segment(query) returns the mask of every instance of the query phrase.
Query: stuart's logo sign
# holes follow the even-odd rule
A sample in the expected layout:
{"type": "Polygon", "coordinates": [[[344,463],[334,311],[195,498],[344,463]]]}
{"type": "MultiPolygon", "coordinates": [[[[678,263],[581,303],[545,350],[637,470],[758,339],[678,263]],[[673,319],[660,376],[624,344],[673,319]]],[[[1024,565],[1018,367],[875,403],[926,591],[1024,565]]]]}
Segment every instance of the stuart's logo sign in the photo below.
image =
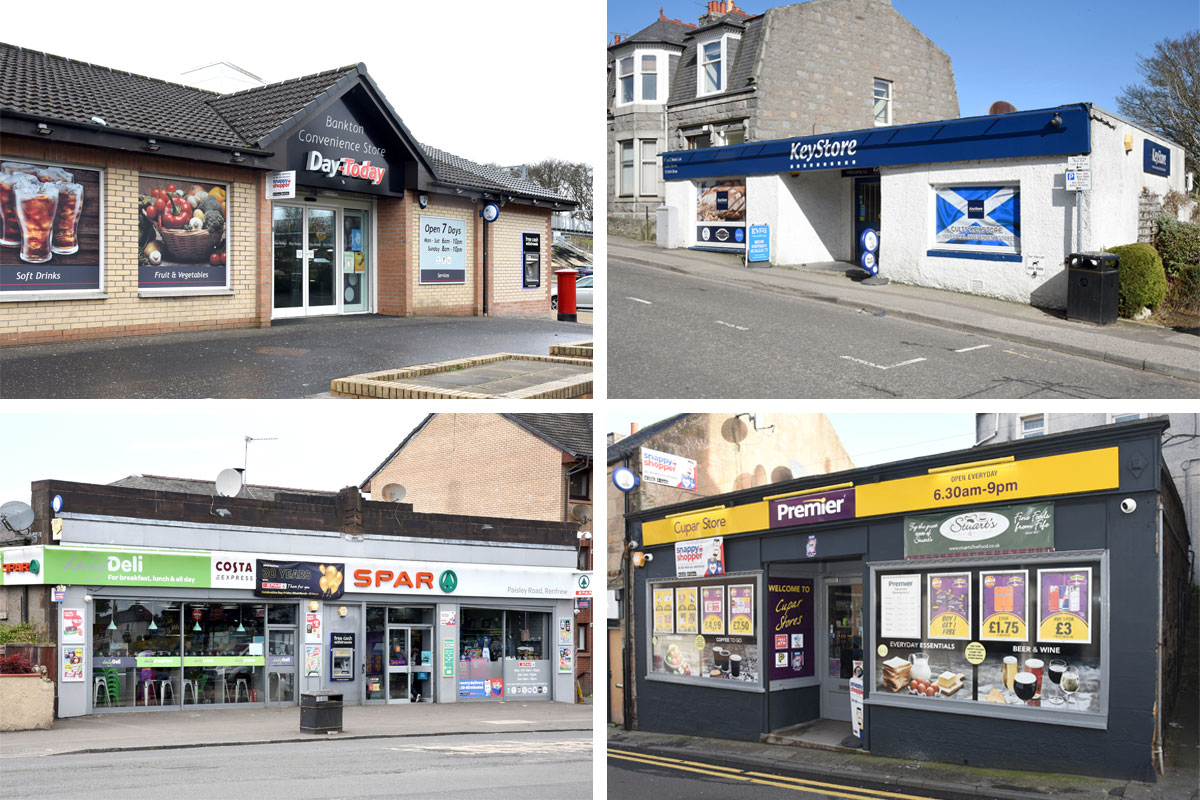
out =
{"type": "Polygon", "coordinates": [[[382,167],[373,166],[369,160],[359,163],[356,159],[345,157],[338,159],[325,158],[319,151],[308,151],[306,162],[306,170],[320,172],[331,178],[339,174],[348,177],[356,178],[370,181],[374,185],[379,185],[382,181],[386,170],[382,167]]]}

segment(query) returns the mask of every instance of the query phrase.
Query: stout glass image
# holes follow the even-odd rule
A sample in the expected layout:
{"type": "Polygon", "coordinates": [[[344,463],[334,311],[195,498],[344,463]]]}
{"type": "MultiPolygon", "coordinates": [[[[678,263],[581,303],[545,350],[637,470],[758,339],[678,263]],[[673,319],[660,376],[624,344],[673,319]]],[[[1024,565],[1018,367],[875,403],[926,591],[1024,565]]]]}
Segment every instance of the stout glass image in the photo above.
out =
{"type": "Polygon", "coordinates": [[[1017,696],[1023,703],[1028,704],[1033,698],[1036,692],[1037,677],[1033,673],[1025,672],[1019,672],[1014,678],[1014,691],[1017,696]]]}

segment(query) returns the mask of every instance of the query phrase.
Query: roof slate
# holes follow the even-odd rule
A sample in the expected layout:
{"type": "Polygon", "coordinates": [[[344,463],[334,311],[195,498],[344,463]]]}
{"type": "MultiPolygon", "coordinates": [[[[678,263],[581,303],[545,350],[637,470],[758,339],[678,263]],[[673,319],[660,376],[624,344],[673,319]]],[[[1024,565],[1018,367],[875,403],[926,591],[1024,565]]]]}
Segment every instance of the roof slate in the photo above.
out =
{"type": "Polygon", "coordinates": [[[575,201],[564,195],[557,194],[529,181],[520,179],[497,167],[480,164],[421,143],[421,148],[432,164],[439,179],[445,182],[471,188],[487,190],[500,193],[504,192],[575,205],[575,201]]]}
{"type": "Polygon", "coordinates": [[[590,457],[592,453],[592,419],[590,414],[560,413],[562,414],[507,414],[502,416],[518,421],[532,431],[569,454],[577,457],[582,456],[590,457]]]}
{"type": "Polygon", "coordinates": [[[650,25],[617,44],[610,46],[610,49],[633,43],[665,43],[683,46],[686,33],[697,27],[675,20],[660,17],[650,25]]]}
{"type": "Polygon", "coordinates": [[[260,142],[290,120],[310,103],[345,77],[358,72],[358,65],[352,65],[337,69],[215,97],[209,103],[233,129],[248,142],[260,142]]]}
{"type": "Polygon", "coordinates": [[[638,432],[607,446],[607,463],[611,464],[631,454],[647,441],[656,435],[672,427],[692,414],[678,414],[642,428],[638,432]]]}

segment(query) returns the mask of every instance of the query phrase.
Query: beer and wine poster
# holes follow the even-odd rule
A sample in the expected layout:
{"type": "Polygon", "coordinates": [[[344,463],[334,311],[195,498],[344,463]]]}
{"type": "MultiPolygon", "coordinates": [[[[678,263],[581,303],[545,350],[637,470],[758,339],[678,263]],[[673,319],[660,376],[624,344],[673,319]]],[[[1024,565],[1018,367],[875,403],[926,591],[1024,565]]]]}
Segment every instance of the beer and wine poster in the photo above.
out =
{"type": "Polygon", "coordinates": [[[725,597],[725,586],[712,586],[702,588],[702,632],[706,635],[725,635],[724,603],[725,597]]]}
{"type": "Polygon", "coordinates": [[[654,611],[654,634],[669,634],[674,632],[674,589],[654,589],[653,593],[654,611]]]}
{"type": "Polygon", "coordinates": [[[698,587],[680,587],[675,590],[676,610],[676,632],[680,634],[698,634],[698,587]]]}
{"type": "Polygon", "coordinates": [[[1038,628],[1037,641],[1046,643],[1091,643],[1090,617],[1091,597],[1091,567],[1082,567],[1075,569],[1039,569],[1038,628]]]}
{"type": "Polygon", "coordinates": [[[754,604],[753,600],[754,588],[753,584],[729,586],[729,635],[754,636],[754,604]]]}
{"type": "Polygon", "coordinates": [[[971,575],[968,571],[959,573],[935,573],[927,575],[928,635],[930,639],[961,640],[972,639],[971,575]]]}
{"type": "Polygon", "coordinates": [[[100,287],[101,253],[101,204],[102,188],[100,171],[42,161],[10,159],[0,156],[0,292],[21,292],[99,291],[100,287]]]}
{"type": "Polygon", "coordinates": [[[1028,570],[1012,570],[1008,571],[984,571],[980,573],[980,592],[982,612],[980,639],[984,641],[1016,641],[1023,642],[1028,639],[1028,570]]]}

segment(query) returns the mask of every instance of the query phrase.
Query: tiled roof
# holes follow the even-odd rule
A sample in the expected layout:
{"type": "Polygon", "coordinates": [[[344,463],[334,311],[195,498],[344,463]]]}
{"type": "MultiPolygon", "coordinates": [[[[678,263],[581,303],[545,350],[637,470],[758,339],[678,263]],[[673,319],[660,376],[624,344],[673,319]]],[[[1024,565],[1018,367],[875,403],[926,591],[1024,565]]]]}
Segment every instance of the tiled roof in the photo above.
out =
{"type": "Polygon", "coordinates": [[[562,414],[507,414],[503,416],[517,422],[570,455],[591,457],[592,451],[592,418],[590,414],[560,413],[562,414]]]}
{"type": "Polygon", "coordinates": [[[661,16],[650,25],[618,43],[609,47],[610,49],[632,43],[666,43],[683,46],[686,34],[689,30],[696,29],[695,25],[683,23],[677,20],[668,19],[661,16]]]}
{"type": "MultiPolygon", "coordinates": [[[[722,93],[699,98],[704,100],[719,101],[727,94],[747,89],[750,85],[747,80],[752,76],[761,41],[761,32],[764,16],[745,18],[734,13],[727,15],[711,25],[705,26],[704,31],[722,25],[730,26],[741,31],[740,39],[730,39],[729,65],[726,70],[726,84],[722,93]]],[[[698,57],[696,40],[689,35],[685,49],[674,72],[668,104],[673,105],[697,100],[697,81],[693,79],[681,79],[681,75],[695,75],[698,57]]]]}
{"type": "MultiPolygon", "coordinates": [[[[147,490],[213,496],[217,495],[214,481],[187,479],[148,475],[131,475],[108,484],[114,486],[147,490]]],[[[273,501],[277,499],[278,493],[282,492],[328,496],[334,496],[337,492],[318,491],[280,487],[253,485],[245,485],[237,496],[251,499],[273,501]]]]}
{"type": "Polygon", "coordinates": [[[422,143],[420,146],[431,163],[438,177],[442,182],[500,193],[508,193],[529,197],[571,204],[576,204],[570,198],[550,191],[531,182],[514,177],[508,172],[492,166],[482,165],[422,143]]]}
{"type": "Polygon", "coordinates": [[[248,142],[260,142],[272,132],[290,120],[311,102],[345,77],[358,72],[357,64],[337,69],[215,97],[209,101],[223,119],[248,142]]]}
{"type": "Polygon", "coordinates": [[[637,432],[608,446],[607,451],[607,462],[611,464],[633,453],[644,443],[658,434],[672,427],[691,414],[678,414],[644,427],[637,432]]]}

